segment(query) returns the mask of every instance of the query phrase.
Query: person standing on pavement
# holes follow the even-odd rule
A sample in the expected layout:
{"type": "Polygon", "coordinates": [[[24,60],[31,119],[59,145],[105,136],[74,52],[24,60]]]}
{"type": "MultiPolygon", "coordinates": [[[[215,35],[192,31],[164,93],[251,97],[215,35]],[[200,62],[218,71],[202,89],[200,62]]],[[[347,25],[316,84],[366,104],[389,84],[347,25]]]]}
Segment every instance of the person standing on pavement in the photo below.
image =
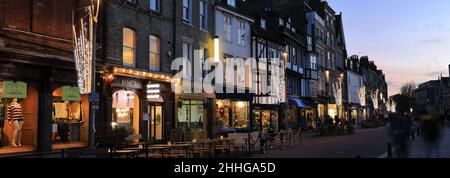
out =
{"type": "Polygon", "coordinates": [[[317,116],[316,121],[316,129],[320,129],[321,125],[322,118],[321,120],[320,116],[317,116]]]}
{"type": "Polygon", "coordinates": [[[425,110],[421,111],[420,119],[422,120],[421,128],[423,137],[423,140],[426,146],[426,154],[429,159],[431,157],[433,152],[434,152],[436,157],[439,157],[439,150],[441,142],[441,134],[440,125],[438,119],[434,118],[425,110]]]}

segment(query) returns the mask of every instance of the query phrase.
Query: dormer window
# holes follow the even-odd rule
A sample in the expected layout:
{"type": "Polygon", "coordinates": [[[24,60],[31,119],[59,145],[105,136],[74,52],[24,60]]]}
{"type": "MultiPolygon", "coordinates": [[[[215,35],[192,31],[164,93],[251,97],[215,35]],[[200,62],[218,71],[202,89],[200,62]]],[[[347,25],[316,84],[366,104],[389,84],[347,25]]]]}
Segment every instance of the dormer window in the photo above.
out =
{"type": "Polygon", "coordinates": [[[227,0],[227,4],[230,6],[236,7],[236,0],[227,0]]]}
{"type": "Polygon", "coordinates": [[[262,29],[266,29],[266,20],[265,19],[261,19],[261,27],[262,29]]]}

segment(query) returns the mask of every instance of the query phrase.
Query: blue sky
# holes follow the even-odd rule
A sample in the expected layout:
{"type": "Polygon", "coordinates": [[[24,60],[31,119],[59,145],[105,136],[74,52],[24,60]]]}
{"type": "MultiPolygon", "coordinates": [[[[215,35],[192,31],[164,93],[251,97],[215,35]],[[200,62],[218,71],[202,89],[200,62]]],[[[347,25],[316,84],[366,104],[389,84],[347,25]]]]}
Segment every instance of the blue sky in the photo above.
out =
{"type": "Polygon", "coordinates": [[[450,0],[393,0],[327,0],[337,13],[342,12],[347,46],[349,54],[366,55],[372,60],[385,72],[389,87],[389,95],[396,94],[403,83],[413,81],[417,84],[430,80],[437,79],[441,72],[444,76],[448,76],[448,64],[450,64],[450,0]]]}

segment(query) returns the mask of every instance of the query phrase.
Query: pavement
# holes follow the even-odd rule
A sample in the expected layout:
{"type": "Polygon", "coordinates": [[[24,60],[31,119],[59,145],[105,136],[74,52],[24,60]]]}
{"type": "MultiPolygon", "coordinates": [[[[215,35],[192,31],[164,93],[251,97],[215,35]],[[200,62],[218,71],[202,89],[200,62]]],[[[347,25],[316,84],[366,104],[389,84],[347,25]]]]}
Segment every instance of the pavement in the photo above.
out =
{"type": "Polygon", "coordinates": [[[255,155],[252,157],[261,158],[354,158],[358,157],[365,158],[377,158],[386,152],[387,148],[387,144],[390,138],[388,132],[389,127],[379,127],[381,128],[367,129],[357,129],[354,135],[334,136],[321,137],[317,136],[307,136],[302,139],[302,146],[297,139],[296,144],[298,145],[294,148],[284,148],[281,150],[270,150],[267,154],[255,155]]]}
{"type": "MultiPolygon", "coordinates": [[[[428,158],[426,152],[426,145],[424,141],[423,140],[422,136],[418,136],[417,135],[415,140],[409,140],[409,158],[428,158]]],[[[450,128],[448,127],[442,127],[441,132],[443,136],[442,141],[439,148],[439,156],[435,154],[430,156],[432,157],[430,158],[450,158],[450,128]]],[[[378,156],[381,158],[387,158],[387,153],[383,153],[385,154],[378,156]]],[[[394,149],[394,158],[395,156],[395,147],[394,149]]]]}

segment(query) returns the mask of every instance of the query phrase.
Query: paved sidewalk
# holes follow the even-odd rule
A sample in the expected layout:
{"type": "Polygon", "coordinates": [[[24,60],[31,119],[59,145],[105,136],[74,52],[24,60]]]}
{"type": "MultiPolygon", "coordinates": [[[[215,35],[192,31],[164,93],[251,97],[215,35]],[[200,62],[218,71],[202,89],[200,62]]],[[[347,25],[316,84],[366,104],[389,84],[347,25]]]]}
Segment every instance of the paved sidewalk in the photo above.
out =
{"type": "MultiPolygon", "coordinates": [[[[418,136],[417,135],[415,140],[410,140],[409,143],[409,148],[410,153],[409,158],[427,158],[426,151],[426,145],[423,140],[422,136],[418,136]]],[[[443,137],[439,151],[440,156],[438,157],[433,152],[431,158],[446,158],[450,158],[450,128],[446,126],[441,128],[442,133],[443,137]]],[[[387,152],[382,155],[379,156],[379,158],[387,158],[387,152]]],[[[395,146],[393,149],[393,155],[395,158],[395,146]]]]}
{"type": "Polygon", "coordinates": [[[297,139],[295,148],[285,148],[282,150],[271,150],[267,153],[254,155],[251,157],[260,158],[354,158],[358,157],[367,158],[376,158],[382,153],[386,152],[386,144],[389,139],[388,132],[388,127],[379,127],[381,128],[363,129],[357,129],[355,134],[342,136],[330,136],[320,137],[315,134],[303,135],[302,140],[303,146],[299,145],[299,140],[297,139]]]}
{"type": "MultiPolygon", "coordinates": [[[[410,157],[413,158],[427,158],[426,151],[426,146],[421,136],[417,137],[416,136],[416,140],[411,140],[410,143],[410,157]]],[[[444,127],[440,130],[442,131],[443,139],[441,143],[440,150],[440,154],[439,158],[450,158],[450,128],[446,127],[444,127]]],[[[434,155],[432,155],[433,157],[431,158],[438,158],[434,155]]]]}

